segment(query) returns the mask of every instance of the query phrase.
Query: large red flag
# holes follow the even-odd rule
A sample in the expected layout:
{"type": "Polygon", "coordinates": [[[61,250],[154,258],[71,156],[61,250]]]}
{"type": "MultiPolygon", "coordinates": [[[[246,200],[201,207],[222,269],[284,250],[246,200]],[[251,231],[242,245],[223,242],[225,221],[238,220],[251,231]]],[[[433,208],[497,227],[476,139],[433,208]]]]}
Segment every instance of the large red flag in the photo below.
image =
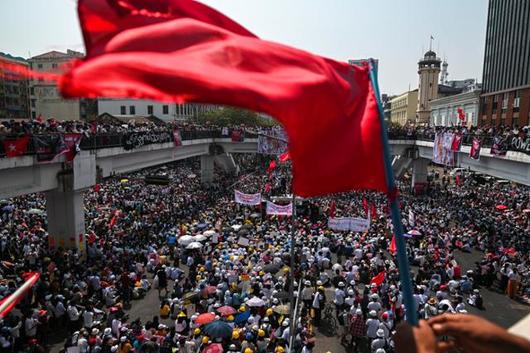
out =
{"type": "Polygon", "coordinates": [[[59,83],[62,94],[66,97],[128,97],[181,102],[206,102],[236,106],[267,113],[280,121],[288,134],[290,143],[289,150],[293,164],[294,192],[301,196],[312,196],[355,189],[372,189],[387,192],[384,173],[383,148],[377,104],[370,82],[368,68],[349,65],[283,45],[259,39],[239,25],[213,9],[194,1],[166,0],[151,1],[145,0],[79,0],[78,5],[79,18],[88,55],[62,76],[59,83]],[[371,173],[360,173],[364,169],[371,173]]]}
{"type": "Polygon", "coordinates": [[[19,156],[24,154],[27,150],[30,138],[29,136],[25,136],[15,139],[7,139],[3,141],[4,150],[7,157],[10,158],[19,156]]]}

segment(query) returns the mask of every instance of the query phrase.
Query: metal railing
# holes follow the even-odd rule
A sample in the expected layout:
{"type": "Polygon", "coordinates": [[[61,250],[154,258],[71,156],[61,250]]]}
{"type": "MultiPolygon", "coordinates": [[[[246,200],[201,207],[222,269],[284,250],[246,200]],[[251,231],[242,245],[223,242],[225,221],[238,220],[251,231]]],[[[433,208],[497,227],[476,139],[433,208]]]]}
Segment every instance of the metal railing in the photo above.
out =
{"type": "MultiPolygon", "coordinates": [[[[132,133],[139,134],[153,134],[153,132],[133,132],[113,133],[100,133],[93,135],[83,135],[79,145],[81,150],[91,150],[118,147],[123,147],[125,136],[132,133]]],[[[181,140],[186,141],[199,139],[218,138],[230,138],[230,130],[224,136],[221,129],[213,129],[211,130],[180,130],[181,140]]],[[[23,155],[36,155],[36,150],[33,137],[45,138],[62,134],[60,133],[48,133],[46,134],[32,134],[26,150],[23,155]]],[[[10,135],[0,135],[0,158],[5,157],[4,145],[2,142],[6,140],[15,140],[25,135],[23,134],[14,134],[10,135]]],[[[245,131],[244,136],[246,138],[257,138],[258,134],[249,131],[245,131]]],[[[156,131],[155,133],[172,133],[173,130],[156,131]]]]}

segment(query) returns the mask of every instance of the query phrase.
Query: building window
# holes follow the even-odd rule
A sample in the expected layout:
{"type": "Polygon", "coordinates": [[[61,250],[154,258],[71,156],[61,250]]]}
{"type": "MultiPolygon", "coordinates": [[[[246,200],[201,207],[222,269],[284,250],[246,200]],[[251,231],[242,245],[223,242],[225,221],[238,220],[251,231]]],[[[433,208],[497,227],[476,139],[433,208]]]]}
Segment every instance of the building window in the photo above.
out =
{"type": "Polygon", "coordinates": [[[153,115],[153,107],[152,105],[148,105],[147,108],[147,114],[149,115],[153,115]]]}
{"type": "Polygon", "coordinates": [[[36,112],[34,111],[31,112],[32,118],[34,121],[36,118],[36,112]]]}
{"type": "Polygon", "coordinates": [[[513,105],[513,112],[519,112],[520,102],[520,94],[518,90],[516,90],[515,93],[513,105]]]}
{"type": "Polygon", "coordinates": [[[52,63],[52,68],[56,69],[58,66],[58,64],[56,63],[52,63]]]}
{"type": "Polygon", "coordinates": [[[509,94],[507,93],[505,93],[503,97],[502,104],[502,112],[506,112],[508,107],[508,102],[509,94]]]}
{"type": "Polygon", "coordinates": [[[169,114],[169,106],[167,105],[163,105],[163,114],[165,115],[169,114]]]}
{"type": "Polygon", "coordinates": [[[35,94],[34,89],[34,87],[30,87],[30,94],[33,95],[35,94]]]}
{"type": "Polygon", "coordinates": [[[130,115],[134,115],[136,114],[135,111],[135,106],[131,106],[133,105],[129,106],[129,113],[130,115]]]}
{"type": "Polygon", "coordinates": [[[120,106],[120,113],[121,115],[125,115],[126,113],[126,106],[120,106]]]}
{"type": "Polygon", "coordinates": [[[38,64],[37,66],[40,70],[41,68],[42,70],[43,66],[42,64],[38,64]]]}

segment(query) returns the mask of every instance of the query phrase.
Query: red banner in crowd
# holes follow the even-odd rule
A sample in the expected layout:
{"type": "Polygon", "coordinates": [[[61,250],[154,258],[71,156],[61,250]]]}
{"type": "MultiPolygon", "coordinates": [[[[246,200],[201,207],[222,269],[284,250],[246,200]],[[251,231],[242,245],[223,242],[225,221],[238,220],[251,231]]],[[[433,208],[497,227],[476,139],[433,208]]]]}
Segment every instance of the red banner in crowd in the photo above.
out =
{"type": "Polygon", "coordinates": [[[267,215],[292,216],[292,208],[293,206],[291,202],[287,205],[278,205],[274,203],[267,201],[266,207],[266,211],[267,215]]]}
{"type": "Polygon", "coordinates": [[[3,141],[4,150],[7,157],[10,158],[16,157],[25,154],[30,140],[30,136],[25,136],[15,139],[7,139],[3,141]]]}
{"type": "Polygon", "coordinates": [[[477,160],[481,159],[480,158],[481,142],[479,138],[473,138],[472,145],[470,151],[470,158],[477,160]]]}
{"type": "Polygon", "coordinates": [[[234,129],[231,133],[231,138],[232,142],[243,142],[244,140],[244,134],[242,130],[238,129],[234,129]]]}
{"type": "Polygon", "coordinates": [[[271,173],[276,167],[277,165],[275,160],[272,160],[269,165],[268,170],[267,168],[267,173],[271,173]]]}
{"type": "Polygon", "coordinates": [[[456,151],[460,151],[461,147],[462,139],[462,134],[460,133],[455,133],[453,137],[453,140],[451,146],[451,151],[458,152],[456,151]]]}
{"type": "Polygon", "coordinates": [[[67,161],[73,161],[77,153],[80,149],[79,150],[79,146],[82,136],[82,134],[76,133],[65,133],[64,136],[64,143],[63,150],[58,154],[64,154],[66,158],[67,161]]]}
{"type": "Polygon", "coordinates": [[[182,145],[182,140],[180,132],[178,129],[174,129],[176,130],[173,130],[173,135],[174,145],[177,147],[182,145]]]}

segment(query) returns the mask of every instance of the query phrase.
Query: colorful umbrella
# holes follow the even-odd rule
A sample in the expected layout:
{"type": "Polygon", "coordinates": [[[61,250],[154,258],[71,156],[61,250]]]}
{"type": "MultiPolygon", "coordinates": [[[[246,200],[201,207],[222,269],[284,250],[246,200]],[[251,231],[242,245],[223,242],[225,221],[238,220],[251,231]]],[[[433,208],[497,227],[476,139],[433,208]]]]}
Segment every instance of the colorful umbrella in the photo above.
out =
{"type": "Polygon", "coordinates": [[[408,235],[415,236],[420,236],[422,235],[421,232],[420,232],[417,230],[409,230],[411,231],[407,232],[408,235]]]}
{"type": "Polygon", "coordinates": [[[223,353],[223,349],[221,344],[217,343],[212,343],[205,347],[202,352],[205,353],[223,353]]]}
{"type": "Polygon", "coordinates": [[[500,204],[498,205],[496,205],[495,208],[500,211],[508,209],[508,206],[500,204]]]}
{"type": "Polygon", "coordinates": [[[261,299],[257,297],[254,296],[246,302],[246,305],[250,307],[263,307],[265,304],[265,302],[261,299]]]}
{"type": "Polygon", "coordinates": [[[230,338],[232,335],[233,330],[231,326],[225,322],[223,321],[218,320],[210,323],[205,326],[203,332],[205,332],[209,337],[214,339],[217,338],[230,338]]]}
{"type": "Polygon", "coordinates": [[[290,309],[288,305],[279,305],[275,307],[274,307],[273,311],[281,315],[287,315],[290,313],[290,309]]]}
{"type": "Polygon", "coordinates": [[[244,322],[246,322],[250,316],[251,315],[250,311],[246,311],[244,312],[239,314],[235,316],[234,322],[237,324],[244,322]]]}
{"type": "Polygon", "coordinates": [[[214,321],[215,319],[215,314],[213,313],[205,313],[198,316],[195,321],[196,324],[203,325],[208,324],[214,321]]]}
{"type": "Polygon", "coordinates": [[[233,315],[237,312],[233,307],[229,306],[223,306],[219,308],[218,307],[217,312],[223,316],[227,317],[228,316],[233,315]]]}

